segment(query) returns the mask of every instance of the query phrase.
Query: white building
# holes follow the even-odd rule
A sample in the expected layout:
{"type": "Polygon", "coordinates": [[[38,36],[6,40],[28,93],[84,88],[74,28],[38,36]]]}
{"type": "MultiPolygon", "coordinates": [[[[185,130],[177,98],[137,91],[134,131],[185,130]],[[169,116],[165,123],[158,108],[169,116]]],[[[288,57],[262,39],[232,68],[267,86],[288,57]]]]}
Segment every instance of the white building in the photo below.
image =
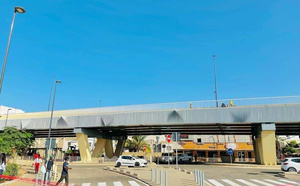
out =
{"type": "Polygon", "coordinates": [[[0,115],[15,114],[21,113],[25,113],[25,111],[23,111],[23,110],[11,107],[9,107],[1,105],[0,108],[0,115]]]}

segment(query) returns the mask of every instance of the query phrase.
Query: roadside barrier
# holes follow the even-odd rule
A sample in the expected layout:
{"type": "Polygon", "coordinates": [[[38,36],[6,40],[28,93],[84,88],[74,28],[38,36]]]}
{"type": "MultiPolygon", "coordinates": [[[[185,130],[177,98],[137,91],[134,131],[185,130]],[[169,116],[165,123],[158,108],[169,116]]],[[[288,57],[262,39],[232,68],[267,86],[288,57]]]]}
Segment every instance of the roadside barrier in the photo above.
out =
{"type": "MultiPolygon", "coordinates": [[[[156,183],[160,183],[158,184],[163,185],[163,170],[160,170],[152,168],[151,171],[151,181],[156,183]]],[[[168,184],[168,180],[167,171],[165,171],[164,186],[167,186],[168,184]]]]}
{"type": "Polygon", "coordinates": [[[204,179],[205,181],[204,176],[204,172],[200,171],[195,169],[194,172],[194,181],[200,185],[200,186],[204,186],[204,179]]]}

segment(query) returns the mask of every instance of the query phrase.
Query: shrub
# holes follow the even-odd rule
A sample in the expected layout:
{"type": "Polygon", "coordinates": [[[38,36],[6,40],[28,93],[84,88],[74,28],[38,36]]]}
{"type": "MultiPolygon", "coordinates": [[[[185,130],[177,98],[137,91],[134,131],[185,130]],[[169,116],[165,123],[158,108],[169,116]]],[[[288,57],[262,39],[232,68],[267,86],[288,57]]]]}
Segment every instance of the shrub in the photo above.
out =
{"type": "Polygon", "coordinates": [[[5,173],[4,171],[3,175],[10,176],[18,176],[19,172],[19,166],[17,164],[13,163],[9,163],[9,165],[8,163],[5,169],[5,173]]]}

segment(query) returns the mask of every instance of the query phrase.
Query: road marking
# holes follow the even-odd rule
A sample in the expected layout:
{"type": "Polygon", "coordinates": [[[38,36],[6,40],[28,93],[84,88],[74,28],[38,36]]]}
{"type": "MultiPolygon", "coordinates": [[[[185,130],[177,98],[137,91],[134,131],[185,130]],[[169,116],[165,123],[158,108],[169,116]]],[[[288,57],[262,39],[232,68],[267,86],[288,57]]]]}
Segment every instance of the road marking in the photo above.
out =
{"type": "Polygon", "coordinates": [[[207,180],[213,184],[213,185],[218,186],[224,186],[224,185],[213,179],[209,179],[207,180]]]}
{"type": "Polygon", "coordinates": [[[114,186],[122,186],[124,185],[120,182],[113,182],[114,186]]]}
{"type": "Polygon", "coordinates": [[[275,184],[271,184],[258,180],[254,179],[250,179],[253,181],[260,184],[267,186],[272,186],[275,184]]]}
{"type": "Polygon", "coordinates": [[[106,182],[100,182],[99,181],[98,186],[106,186],[106,182]]]}
{"type": "Polygon", "coordinates": [[[83,183],[82,186],[90,186],[92,184],[90,183],[83,183]]]}
{"type": "Polygon", "coordinates": [[[251,183],[242,179],[236,179],[236,180],[249,186],[258,186],[258,185],[251,183]]]}
{"type": "Polygon", "coordinates": [[[268,179],[263,179],[272,183],[273,183],[281,185],[285,185],[285,183],[272,180],[268,179]]]}
{"type": "Polygon", "coordinates": [[[139,184],[134,181],[128,181],[131,186],[141,186],[139,184]]]}
{"type": "Polygon", "coordinates": [[[278,180],[281,181],[294,184],[299,184],[299,183],[288,180],[282,179],[278,180]]]}
{"type": "Polygon", "coordinates": [[[221,180],[231,185],[232,186],[240,186],[240,185],[233,182],[227,179],[223,179],[221,180]]]}

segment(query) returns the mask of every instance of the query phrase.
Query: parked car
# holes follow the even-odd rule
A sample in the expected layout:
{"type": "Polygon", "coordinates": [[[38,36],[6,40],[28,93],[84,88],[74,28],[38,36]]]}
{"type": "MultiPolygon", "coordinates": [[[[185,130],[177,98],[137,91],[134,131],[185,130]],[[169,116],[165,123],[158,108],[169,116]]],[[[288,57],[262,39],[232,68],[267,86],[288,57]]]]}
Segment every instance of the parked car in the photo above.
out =
{"type": "Polygon", "coordinates": [[[162,153],[162,155],[160,159],[160,162],[164,163],[168,163],[168,161],[171,163],[175,162],[175,155],[174,157],[172,153],[162,153]]]}
{"type": "Polygon", "coordinates": [[[134,157],[130,155],[123,155],[119,157],[115,163],[116,168],[117,167],[124,166],[133,167],[135,166],[140,167],[138,166],[143,167],[144,167],[148,164],[146,163],[145,165],[145,162],[146,160],[141,159],[134,157]]]}
{"type": "Polygon", "coordinates": [[[283,171],[296,172],[300,171],[300,157],[292,157],[290,158],[286,158],[282,161],[281,166],[281,170],[283,171]]]}
{"type": "Polygon", "coordinates": [[[143,162],[144,165],[147,165],[148,163],[148,161],[144,159],[144,156],[136,156],[138,157],[134,156],[132,157],[139,160],[142,162],[143,162]]]}
{"type": "Polygon", "coordinates": [[[182,155],[178,157],[178,161],[181,162],[192,162],[193,158],[194,157],[187,155],[189,154],[182,154],[182,155]]]}

